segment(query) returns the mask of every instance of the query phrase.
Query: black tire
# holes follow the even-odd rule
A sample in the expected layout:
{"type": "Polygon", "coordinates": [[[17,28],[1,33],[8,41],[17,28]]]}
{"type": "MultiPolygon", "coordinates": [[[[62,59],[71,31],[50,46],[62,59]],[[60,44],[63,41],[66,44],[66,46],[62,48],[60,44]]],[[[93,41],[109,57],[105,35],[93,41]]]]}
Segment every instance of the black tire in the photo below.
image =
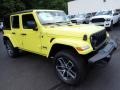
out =
{"type": "Polygon", "coordinates": [[[18,49],[13,47],[12,42],[11,44],[10,40],[5,40],[5,44],[7,51],[8,55],[13,58],[17,57],[19,53],[19,50],[18,49]]]}
{"type": "Polygon", "coordinates": [[[83,24],[87,24],[88,23],[84,21],[83,24]]]}
{"type": "Polygon", "coordinates": [[[119,22],[118,22],[114,25],[117,26],[119,25],[119,22]]]}
{"type": "Polygon", "coordinates": [[[79,82],[83,81],[86,74],[86,67],[85,63],[86,64],[82,57],[78,55],[78,54],[73,51],[73,52],[70,50],[64,50],[59,52],[55,55],[55,59],[56,63],[55,66],[58,77],[65,83],[72,85],[76,85],[80,83],[79,82]]]}

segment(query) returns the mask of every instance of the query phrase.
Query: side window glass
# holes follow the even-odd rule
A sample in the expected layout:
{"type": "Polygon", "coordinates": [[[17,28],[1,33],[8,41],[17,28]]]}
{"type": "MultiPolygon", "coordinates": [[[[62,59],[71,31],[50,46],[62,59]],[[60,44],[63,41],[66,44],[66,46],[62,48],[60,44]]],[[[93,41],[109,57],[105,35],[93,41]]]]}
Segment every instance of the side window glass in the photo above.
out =
{"type": "Polygon", "coordinates": [[[113,13],[113,16],[118,15],[120,14],[116,11],[113,13]]]}
{"type": "Polygon", "coordinates": [[[3,20],[3,26],[5,30],[11,30],[10,23],[10,16],[5,16],[3,20]]]}
{"type": "Polygon", "coordinates": [[[11,20],[12,22],[12,28],[19,28],[19,16],[12,16],[11,20]]]}
{"type": "Polygon", "coordinates": [[[32,14],[27,14],[22,16],[22,20],[23,28],[26,29],[32,29],[36,27],[37,27],[35,20],[32,14]]]}

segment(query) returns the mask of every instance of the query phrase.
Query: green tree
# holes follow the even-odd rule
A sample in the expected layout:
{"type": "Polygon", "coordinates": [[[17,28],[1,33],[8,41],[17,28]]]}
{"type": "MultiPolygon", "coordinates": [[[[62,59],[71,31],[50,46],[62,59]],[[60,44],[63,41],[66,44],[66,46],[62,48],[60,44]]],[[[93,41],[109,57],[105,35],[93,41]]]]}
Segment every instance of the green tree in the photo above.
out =
{"type": "Polygon", "coordinates": [[[0,18],[7,14],[12,13],[14,12],[23,10],[28,9],[49,9],[64,10],[66,13],[67,11],[67,2],[72,0],[0,0],[0,18]]]}
{"type": "Polygon", "coordinates": [[[3,17],[4,15],[18,11],[26,9],[25,8],[25,7],[24,3],[19,0],[1,0],[0,3],[0,17],[3,17]]]}
{"type": "Polygon", "coordinates": [[[67,2],[72,0],[42,0],[40,1],[39,2],[39,6],[40,4],[39,8],[53,9],[55,9],[60,10],[58,9],[63,10],[66,12],[67,12],[67,2]]]}
{"type": "Polygon", "coordinates": [[[67,12],[67,2],[72,0],[29,0],[31,1],[25,0],[20,0],[25,4],[27,10],[28,9],[55,9],[60,10],[58,9],[63,10],[66,12],[67,12]]]}

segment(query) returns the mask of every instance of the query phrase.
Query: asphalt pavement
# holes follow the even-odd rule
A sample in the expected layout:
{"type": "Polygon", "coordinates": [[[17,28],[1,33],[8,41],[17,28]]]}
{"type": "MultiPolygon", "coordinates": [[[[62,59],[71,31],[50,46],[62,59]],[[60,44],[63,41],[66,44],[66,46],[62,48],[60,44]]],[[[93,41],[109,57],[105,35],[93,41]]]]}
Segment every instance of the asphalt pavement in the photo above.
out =
{"type": "Polygon", "coordinates": [[[35,54],[29,53],[25,53],[20,56],[17,58],[11,58],[8,56],[5,48],[2,41],[2,34],[0,34],[0,90],[120,90],[120,25],[117,26],[116,25],[112,31],[109,31],[111,38],[115,39],[116,40],[118,44],[118,48],[117,49],[113,54],[111,60],[107,66],[103,68],[99,68],[95,67],[90,69],[89,73],[87,74],[87,78],[85,79],[83,83],[82,83],[78,86],[71,86],[64,84],[60,81],[56,75],[54,67],[54,63],[51,61],[50,61],[44,57],[35,54]]]}

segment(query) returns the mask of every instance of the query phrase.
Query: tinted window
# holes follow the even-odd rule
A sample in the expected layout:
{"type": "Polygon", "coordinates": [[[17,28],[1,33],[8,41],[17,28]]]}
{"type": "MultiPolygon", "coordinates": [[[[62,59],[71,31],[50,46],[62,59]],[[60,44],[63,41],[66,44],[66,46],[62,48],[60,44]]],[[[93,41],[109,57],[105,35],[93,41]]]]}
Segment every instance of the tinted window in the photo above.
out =
{"type": "Polygon", "coordinates": [[[112,15],[118,15],[120,13],[115,13],[112,15]]]}
{"type": "Polygon", "coordinates": [[[32,14],[26,14],[28,15],[23,15],[22,18],[23,28],[26,29],[33,29],[28,25],[31,23],[35,23],[36,25],[35,20],[32,14]]]}
{"type": "Polygon", "coordinates": [[[12,28],[19,28],[19,16],[12,16],[11,20],[12,22],[12,28]]]}
{"type": "Polygon", "coordinates": [[[10,24],[10,16],[5,16],[3,20],[3,25],[5,30],[10,30],[11,29],[10,24]]]}

